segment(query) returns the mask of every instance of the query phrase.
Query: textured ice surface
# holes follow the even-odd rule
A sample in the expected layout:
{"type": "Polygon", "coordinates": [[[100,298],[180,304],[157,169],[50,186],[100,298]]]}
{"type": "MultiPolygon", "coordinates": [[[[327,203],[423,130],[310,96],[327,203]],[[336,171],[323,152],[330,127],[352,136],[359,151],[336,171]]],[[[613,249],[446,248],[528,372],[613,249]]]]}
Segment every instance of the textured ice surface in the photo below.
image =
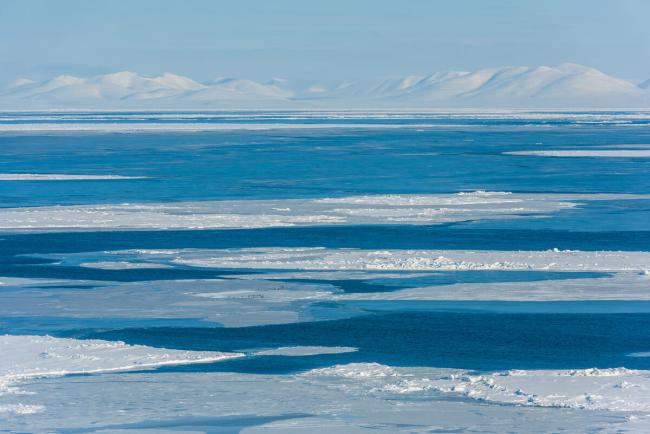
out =
{"type": "Polygon", "coordinates": [[[370,392],[378,391],[402,395],[433,391],[461,396],[482,401],[510,404],[545,407],[560,407],[584,409],[650,413],[650,371],[629,370],[624,368],[567,370],[522,370],[482,374],[473,374],[469,372],[453,372],[435,377],[428,377],[415,374],[404,368],[396,368],[374,363],[354,363],[312,370],[302,375],[313,377],[337,377],[355,381],[370,392]]]}
{"type": "Polygon", "coordinates": [[[541,251],[473,251],[449,250],[374,250],[307,248],[250,248],[246,249],[202,250],[185,250],[176,255],[175,263],[200,267],[323,270],[519,270],[564,271],[631,271],[644,272],[650,268],[650,252],[588,251],[553,250],[541,251]]]}
{"type": "Polygon", "coordinates": [[[57,206],[0,209],[0,230],[45,230],[152,229],[262,228],[267,227],[330,225],[375,224],[436,224],[485,219],[509,219],[524,216],[544,216],[559,211],[573,208],[586,201],[640,199],[646,195],[603,194],[522,194],[477,191],[469,193],[430,195],[393,195],[359,196],[338,198],[267,200],[157,203],[57,206]]]}

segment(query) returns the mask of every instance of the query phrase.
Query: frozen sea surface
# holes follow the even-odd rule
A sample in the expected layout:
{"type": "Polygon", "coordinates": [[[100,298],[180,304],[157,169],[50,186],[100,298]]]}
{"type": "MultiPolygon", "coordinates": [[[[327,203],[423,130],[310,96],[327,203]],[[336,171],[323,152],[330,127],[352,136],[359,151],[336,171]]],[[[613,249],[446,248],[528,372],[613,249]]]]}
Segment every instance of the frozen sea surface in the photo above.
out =
{"type": "Polygon", "coordinates": [[[361,433],[380,432],[650,432],[650,164],[650,112],[536,112],[506,111],[497,113],[279,112],[184,112],[0,113],[0,432],[52,432],[361,433]]]}

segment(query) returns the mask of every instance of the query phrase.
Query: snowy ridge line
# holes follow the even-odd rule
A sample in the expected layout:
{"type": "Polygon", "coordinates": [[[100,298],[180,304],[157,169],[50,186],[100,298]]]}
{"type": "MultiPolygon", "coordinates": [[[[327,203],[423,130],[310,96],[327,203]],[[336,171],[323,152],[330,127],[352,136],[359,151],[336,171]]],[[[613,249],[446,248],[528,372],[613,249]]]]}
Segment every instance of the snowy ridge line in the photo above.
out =
{"type": "MultiPolygon", "coordinates": [[[[16,383],[33,378],[65,376],[70,374],[110,372],[152,368],[168,365],[176,365],[213,362],[245,356],[239,353],[207,352],[172,350],[100,340],[83,340],[59,338],[43,336],[3,335],[0,340],[0,396],[20,394],[21,390],[16,387],[16,383]]],[[[42,406],[26,406],[19,403],[13,403],[9,405],[0,405],[0,412],[10,412],[27,414],[42,411],[42,406]]]]}
{"type": "Polygon", "coordinates": [[[437,224],[485,219],[508,219],[541,216],[579,206],[581,202],[595,200],[624,200],[647,199],[650,195],[616,194],[532,194],[476,191],[446,194],[418,195],[380,195],[333,198],[186,202],[82,205],[11,208],[0,209],[0,230],[46,230],[149,229],[165,229],[256,228],[296,226],[374,224],[437,224]]]}
{"type": "Polygon", "coordinates": [[[573,150],[541,150],[505,152],[506,155],[535,156],[558,157],[591,157],[614,158],[650,158],[650,150],[644,149],[619,149],[615,150],[601,149],[577,149],[573,150]]]}
{"type": "Polygon", "coordinates": [[[405,395],[432,392],[454,395],[487,402],[538,407],[552,407],[629,412],[650,412],[650,371],[632,370],[624,368],[563,370],[515,370],[478,375],[469,371],[449,370],[428,377],[412,369],[392,367],[375,363],[352,363],[312,370],[300,375],[318,382],[335,376],[359,384],[360,388],[356,393],[387,394],[405,395]]]}
{"type": "Polygon", "coordinates": [[[39,82],[26,78],[19,78],[6,88],[0,90],[0,104],[5,108],[56,108],[61,107],[94,108],[153,108],[272,109],[293,108],[303,109],[313,107],[328,109],[346,107],[367,108],[490,107],[578,107],[584,108],[623,107],[648,107],[650,93],[646,86],[608,75],[596,69],[572,63],[564,63],[554,66],[510,66],[469,71],[442,71],[424,75],[408,75],[380,81],[370,78],[359,81],[324,82],[319,80],[292,80],[277,78],[263,82],[240,78],[221,78],[206,82],[199,82],[187,77],[167,72],[155,77],[144,76],[132,71],[124,71],[88,77],[61,75],[39,82]]]}
{"type": "Polygon", "coordinates": [[[544,251],[475,251],[453,250],[374,250],[310,248],[263,248],[196,250],[188,249],[179,252],[171,262],[199,267],[269,269],[328,270],[384,270],[388,271],[407,270],[530,270],[553,271],[608,271],[615,272],[632,271],[647,274],[650,269],[650,252],[548,250],[544,251]]]}
{"type": "Polygon", "coordinates": [[[0,181],[55,181],[88,180],[117,180],[140,179],[149,179],[149,177],[141,176],[102,175],[89,175],[67,174],[41,174],[19,173],[0,173],[0,181]]]}

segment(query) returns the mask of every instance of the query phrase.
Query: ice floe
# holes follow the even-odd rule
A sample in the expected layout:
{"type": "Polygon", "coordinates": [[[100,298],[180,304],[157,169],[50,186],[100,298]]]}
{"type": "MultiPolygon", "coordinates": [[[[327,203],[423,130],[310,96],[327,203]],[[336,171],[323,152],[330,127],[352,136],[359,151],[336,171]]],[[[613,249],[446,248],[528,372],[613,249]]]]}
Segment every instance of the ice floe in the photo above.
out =
{"type": "Polygon", "coordinates": [[[469,371],[450,372],[441,375],[428,377],[417,374],[403,368],[396,368],[375,363],[353,363],[308,371],[304,375],[310,377],[338,377],[362,383],[369,393],[411,394],[431,391],[484,401],[497,403],[541,407],[554,407],[631,412],[650,412],[650,371],[629,370],[624,368],[564,370],[518,370],[481,374],[475,374],[469,371]]]}
{"type": "Polygon", "coordinates": [[[171,266],[166,264],[153,263],[149,262],[138,262],[116,261],[101,261],[99,262],[88,262],[80,263],[79,266],[89,268],[112,270],[135,269],[148,269],[171,268],[171,266]]]}
{"type": "Polygon", "coordinates": [[[437,224],[485,219],[506,219],[541,216],[576,207],[585,202],[603,200],[627,200],[642,199],[650,197],[645,195],[609,194],[524,194],[476,191],[467,193],[428,195],[384,195],[310,199],[259,200],[159,203],[137,203],[9,208],[0,209],[0,230],[69,230],[134,229],[211,229],[283,227],[290,226],[376,224],[437,224]]]}
{"type": "Polygon", "coordinates": [[[355,352],[359,349],[352,347],[335,347],[313,346],[294,346],[292,347],[281,347],[273,349],[263,350],[253,352],[252,355],[259,356],[310,356],[314,355],[337,354],[355,352]]]}
{"type": "MultiPolygon", "coordinates": [[[[78,323],[105,318],[115,326],[122,324],[141,324],[146,325],[152,321],[174,321],[178,327],[184,323],[195,326],[199,323],[206,327],[222,325],[229,327],[284,323],[313,320],[313,316],[309,312],[309,305],[315,301],[331,299],[334,288],[316,284],[279,282],[260,279],[256,280],[213,279],[209,280],[177,280],[125,282],[13,279],[0,278],[6,284],[0,287],[0,317],[4,319],[4,325],[11,324],[14,318],[49,317],[49,327],[54,327],[58,318],[64,325],[69,318],[78,323]],[[93,288],[75,287],[75,284],[98,286],[93,288]]],[[[38,320],[29,323],[30,330],[37,326],[38,320]]]]}
{"type": "Polygon", "coordinates": [[[647,277],[635,272],[619,272],[605,277],[593,278],[581,278],[516,282],[501,282],[459,283],[442,285],[422,286],[389,292],[335,294],[332,299],[339,300],[429,300],[433,301],[452,300],[530,301],[629,300],[650,300],[650,294],[647,277]]]}
{"type": "MultiPolygon", "coordinates": [[[[0,396],[10,394],[22,394],[21,390],[17,388],[17,383],[28,379],[84,373],[94,373],[152,368],[167,365],[175,365],[212,362],[244,356],[238,353],[199,352],[165,349],[98,340],[82,340],[59,338],[47,336],[2,335],[0,341],[0,396]]],[[[24,405],[20,403],[0,406],[0,412],[33,413],[43,408],[24,405]]]]}
{"type": "Polygon", "coordinates": [[[269,269],[332,270],[517,270],[564,271],[630,271],[643,272],[650,267],[650,252],[549,250],[543,251],[475,251],[453,250],[373,250],[311,248],[261,248],[206,250],[187,250],[180,252],[172,262],[199,267],[269,269]]]}
{"type": "MultiPolygon", "coordinates": [[[[225,372],[145,372],[126,374],[114,373],[103,376],[63,377],[31,382],[22,386],[31,394],[19,397],[28,405],[44,405],[44,411],[28,415],[5,413],[2,420],[3,428],[16,432],[55,432],[68,431],[119,432],[150,431],[158,433],[193,432],[210,428],[215,432],[267,433],[287,434],[388,432],[393,433],[460,432],[521,432],[536,433],[563,432],[647,432],[648,420],[643,413],[616,412],[567,408],[506,405],[464,398],[450,400],[451,394],[431,391],[400,395],[381,390],[381,385],[395,380],[391,377],[376,378],[377,390],[367,386],[374,380],[317,375],[266,375],[225,372]],[[96,405],[97,395],[102,396],[101,405],[96,405]]],[[[450,370],[408,368],[400,373],[411,378],[439,378],[450,374],[450,370]]]]}
{"type": "Polygon", "coordinates": [[[56,181],[89,180],[115,180],[138,179],[145,179],[148,177],[138,176],[106,175],[90,175],[68,174],[40,174],[18,173],[0,173],[0,181],[56,181]]]}
{"type": "Polygon", "coordinates": [[[250,130],[255,131],[295,129],[386,129],[409,128],[432,128],[439,127],[435,124],[401,124],[361,122],[357,123],[298,123],[292,122],[258,123],[253,122],[241,123],[218,123],[184,122],[173,123],[161,122],[133,123],[104,123],[94,122],[77,123],[73,122],[65,123],[54,123],[44,122],[42,123],[30,123],[26,124],[18,123],[13,124],[7,123],[0,125],[0,132],[122,132],[126,133],[149,132],[182,132],[250,130]]]}
{"type": "Polygon", "coordinates": [[[520,151],[507,152],[504,154],[513,155],[530,155],[537,156],[560,157],[594,157],[617,158],[650,158],[650,150],[643,149],[619,149],[613,150],[591,149],[584,149],[566,150],[542,150],[520,151]]]}

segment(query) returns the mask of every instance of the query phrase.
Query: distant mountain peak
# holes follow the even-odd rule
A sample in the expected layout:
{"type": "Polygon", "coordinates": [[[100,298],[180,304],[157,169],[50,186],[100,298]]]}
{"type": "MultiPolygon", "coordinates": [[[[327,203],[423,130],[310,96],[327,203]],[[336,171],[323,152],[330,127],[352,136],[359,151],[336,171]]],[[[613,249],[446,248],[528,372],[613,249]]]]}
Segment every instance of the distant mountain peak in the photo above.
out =
{"type": "Polygon", "coordinates": [[[370,84],[371,80],[355,82],[341,81],[295,80],[278,78],[263,82],[233,77],[219,77],[209,82],[199,82],[187,77],[169,72],[156,76],[145,76],[133,71],[122,71],[90,77],[62,75],[40,82],[23,78],[15,81],[0,93],[0,107],[17,109],[46,108],[211,108],[403,108],[423,109],[465,107],[512,107],[533,108],[537,107],[574,108],[650,107],[650,80],[637,85],[626,80],[610,76],[596,69],[573,63],[563,63],[556,66],[510,66],[469,71],[442,71],[424,75],[407,75],[370,84]]]}
{"type": "Polygon", "coordinates": [[[37,82],[35,81],[30,79],[24,78],[20,78],[15,80],[9,84],[8,88],[12,89],[28,85],[34,84],[37,82]]]}

